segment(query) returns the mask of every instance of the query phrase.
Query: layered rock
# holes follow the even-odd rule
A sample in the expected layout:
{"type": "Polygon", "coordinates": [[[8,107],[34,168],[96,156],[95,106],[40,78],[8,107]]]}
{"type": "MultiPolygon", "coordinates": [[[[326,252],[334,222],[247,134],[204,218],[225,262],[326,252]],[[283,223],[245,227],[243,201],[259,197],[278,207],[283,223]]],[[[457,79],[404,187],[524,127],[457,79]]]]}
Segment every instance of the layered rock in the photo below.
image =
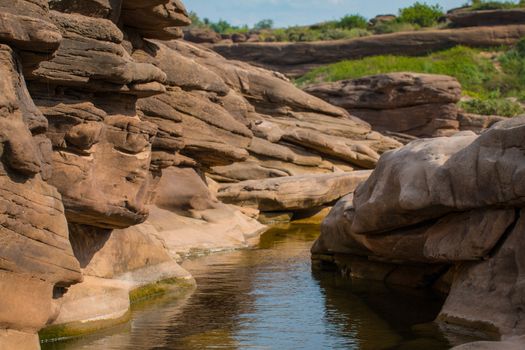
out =
{"type": "Polygon", "coordinates": [[[296,211],[305,210],[331,204],[334,201],[354,191],[356,187],[368,178],[370,171],[354,171],[356,172],[315,175],[297,176],[258,180],[252,180],[231,184],[226,184],[219,187],[218,192],[218,198],[224,202],[255,209],[266,212],[277,211],[296,211]]]}
{"type": "Polygon", "coordinates": [[[418,137],[450,136],[459,130],[458,111],[457,103],[461,97],[461,86],[455,78],[449,76],[411,73],[392,73],[365,77],[353,80],[345,80],[332,83],[317,84],[306,87],[305,91],[347,110],[352,114],[370,123],[375,130],[407,134],[418,137]]]}
{"type": "Polygon", "coordinates": [[[447,14],[447,18],[453,26],[458,27],[490,26],[510,25],[519,24],[525,24],[525,9],[521,8],[504,9],[484,10],[474,11],[470,8],[467,7],[451,11],[447,14]]]}
{"type": "Polygon", "coordinates": [[[79,263],[75,258],[68,237],[67,223],[60,195],[47,181],[51,175],[51,144],[44,134],[48,127],[47,121],[31,100],[25,83],[21,58],[32,56],[36,59],[27,61],[32,65],[42,57],[47,56],[57,48],[61,36],[56,27],[48,21],[47,1],[17,1],[16,7],[8,1],[0,3],[1,16],[0,25],[0,70],[2,78],[0,85],[0,125],[1,151],[0,176],[1,206],[0,235],[2,243],[0,250],[0,289],[2,293],[0,304],[0,348],[5,349],[38,349],[38,338],[35,332],[57,317],[57,301],[71,285],[82,280],[79,263]]]}
{"type": "Polygon", "coordinates": [[[460,130],[465,131],[471,131],[477,134],[482,132],[491,127],[498,122],[508,119],[505,117],[493,115],[480,115],[469,113],[459,112],[458,116],[459,126],[460,130]]]}
{"type": "Polygon", "coordinates": [[[356,168],[368,169],[373,167],[381,153],[400,146],[398,142],[372,131],[368,124],[329,104],[298,89],[279,74],[256,68],[240,62],[229,62],[214,52],[180,41],[156,42],[142,42],[132,55],[135,59],[153,63],[167,73],[168,93],[141,100],[139,107],[145,119],[161,125],[162,139],[158,137],[153,146],[162,152],[168,144],[179,144],[181,155],[194,160],[216,180],[223,182],[235,182],[244,180],[318,173],[329,173],[356,168]]]}
{"type": "Polygon", "coordinates": [[[220,42],[222,39],[220,35],[211,29],[205,28],[190,28],[184,32],[184,40],[186,40],[195,43],[209,43],[214,44],[220,42]]]}
{"type": "Polygon", "coordinates": [[[480,136],[470,132],[459,133],[455,136],[414,141],[402,148],[384,155],[369,180],[357,189],[353,196],[346,197],[338,203],[323,224],[321,236],[311,251],[319,265],[334,264],[353,277],[384,280],[388,283],[433,287],[446,292],[448,296],[438,319],[442,322],[510,336],[519,336],[525,334],[521,319],[523,291],[521,285],[521,268],[523,257],[519,249],[524,233],[522,212],[524,188],[521,181],[524,173],[523,137],[525,129],[525,117],[516,117],[496,124],[480,136]]]}
{"type": "Polygon", "coordinates": [[[447,49],[459,45],[463,45],[471,47],[495,47],[514,44],[525,35],[525,25],[504,25],[502,26],[491,26],[451,29],[403,32],[344,40],[318,42],[284,43],[252,43],[222,44],[212,45],[213,49],[227,58],[242,60],[263,67],[279,71],[290,76],[301,76],[313,68],[347,59],[357,59],[369,56],[382,55],[425,55],[431,52],[447,49]]]}

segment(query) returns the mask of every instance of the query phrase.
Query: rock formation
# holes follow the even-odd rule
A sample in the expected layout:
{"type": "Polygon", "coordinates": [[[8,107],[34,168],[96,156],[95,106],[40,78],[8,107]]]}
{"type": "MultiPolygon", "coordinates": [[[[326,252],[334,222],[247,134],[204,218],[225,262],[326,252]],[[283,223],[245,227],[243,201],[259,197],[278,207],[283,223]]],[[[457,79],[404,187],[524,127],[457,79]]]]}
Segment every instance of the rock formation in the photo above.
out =
{"type": "Polygon", "coordinates": [[[82,280],[79,263],[75,258],[68,237],[68,228],[60,193],[47,182],[52,174],[51,163],[52,153],[50,141],[45,137],[48,126],[47,120],[35,106],[29,95],[24,79],[21,58],[33,64],[54,51],[58,46],[62,37],[58,30],[49,20],[49,12],[45,1],[18,1],[15,7],[11,1],[2,1],[0,5],[1,16],[0,27],[0,70],[2,78],[0,85],[1,160],[0,167],[1,214],[0,235],[2,243],[0,250],[0,289],[2,293],[0,304],[0,322],[2,326],[0,337],[0,349],[38,349],[38,338],[35,332],[56,317],[58,311],[56,301],[70,285],[82,280]]]}
{"type": "Polygon", "coordinates": [[[459,27],[491,26],[522,24],[525,24],[525,9],[521,8],[485,10],[473,11],[471,8],[467,7],[449,11],[446,18],[451,22],[452,26],[459,27]]]}
{"type": "Polygon", "coordinates": [[[471,47],[498,47],[504,45],[512,45],[525,35],[525,25],[514,25],[488,26],[466,28],[431,30],[403,32],[350,39],[333,41],[290,43],[257,43],[217,44],[212,46],[213,49],[228,59],[236,59],[281,72],[290,76],[300,76],[314,68],[348,59],[357,59],[369,56],[382,55],[425,55],[431,52],[447,49],[459,45],[463,45],[471,47]]]}
{"type": "Polygon", "coordinates": [[[523,186],[525,116],[499,122],[479,136],[471,132],[464,132],[451,137],[417,140],[400,149],[385,154],[368,180],[351,195],[344,198],[337,204],[323,224],[321,236],[312,249],[317,265],[334,264],[351,277],[383,280],[387,283],[436,288],[449,294],[437,321],[509,336],[522,336],[525,330],[521,315],[523,295],[521,270],[524,259],[520,249],[525,233],[522,209],[525,190],[523,186]]]}
{"type": "Polygon", "coordinates": [[[259,210],[221,203],[217,196],[221,183],[260,179],[301,175],[328,193],[321,199],[303,200],[302,208],[317,207],[352,191],[363,176],[360,172],[345,174],[356,169],[373,169],[381,154],[401,144],[372,130],[370,125],[343,110],[297,89],[284,76],[239,62],[231,62],[212,51],[185,42],[170,40],[182,37],[181,27],[190,24],[183,5],[177,0],[138,1],[134,0],[32,0],[0,1],[0,69],[2,73],[0,108],[2,119],[2,220],[0,231],[4,242],[0,251],[2,301],[0,305],[0,349],[38,349],[37,330],[49,325],[42,335],[51,337],[90,331],[127,318],[131,294],[161,280],[175,289],[180,284],[191,284],[191,276],[176,263],[182,258],[197,251],[247,247],[255,243],[265,227],[255,220],[259,210]],[[329,186],[336,180],[342,187],[334,191],[329,186]],[[313,174],[324,174],[329,180],[320,180],[313,174]]]}
{"type": "Polygon", "coordinates": [[[329,174],[297,176],[245,181],[233,184],[226,184],[219,187],[218,192],[218,198],[224,202],[255,209],[265,212],[280,211],[295,211],[306,210],[327,205],[354,191],[356,187],[368,178],[370,171],[353,171],[355,172],[329,174]]]}
{"type": "Polygon", "coordinates": [[[461,97],[461,86],[456,79],[448,76],[410,73],[391,73],[365,77],[353,80],[344,80],[332,83],[325,83],[308,86],[303,90],[333,104],[344,108],[354,115],[370,123],[375,130],[407,134],[418,137],[450,136],[459,130],[458,111],[457,103],[461,97]]]}

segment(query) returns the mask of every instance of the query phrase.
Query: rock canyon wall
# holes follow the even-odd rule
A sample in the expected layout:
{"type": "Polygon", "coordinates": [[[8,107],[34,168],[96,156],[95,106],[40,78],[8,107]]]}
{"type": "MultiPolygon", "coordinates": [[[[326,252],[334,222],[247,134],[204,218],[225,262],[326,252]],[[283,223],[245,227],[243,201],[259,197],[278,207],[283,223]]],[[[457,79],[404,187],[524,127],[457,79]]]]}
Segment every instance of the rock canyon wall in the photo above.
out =
{"type": "Polygon", "coordinates": [[[180,289],[193,283],[191,276],[176,263],[196,251],[246,247],[254,243],[265,227],[255,220],[259,211],[304,210],[321,207],[353,191],[375,166],[381,154],[401,144],[372,130],[369,124],[332,105],[294,87],[284,76],[239,62],[229,61],[214,52],[176,39],[182,37],[181,27],[190,24],[184,5],[178,0],[135,1],[129,0],[0,0],[0,88],[1,157],[0,288],[0,349],[38,349],[38,331],[46,326],[43,337],[55,337],[91,331],[127,319],[131,295],[140,295],[149,284],[165,281],[155,287],[180,289]],[[255,187],[249,181],[264,179],[266,188],[254,195],[263,197],[280,187],[289,189],[271,204],[265,199],[250,201],[266,204],[245,206],[246,198],[236,193],[254,193],[255,187]],[[307,185],[312,188],[306,199],[301,194],[307,185]]]}

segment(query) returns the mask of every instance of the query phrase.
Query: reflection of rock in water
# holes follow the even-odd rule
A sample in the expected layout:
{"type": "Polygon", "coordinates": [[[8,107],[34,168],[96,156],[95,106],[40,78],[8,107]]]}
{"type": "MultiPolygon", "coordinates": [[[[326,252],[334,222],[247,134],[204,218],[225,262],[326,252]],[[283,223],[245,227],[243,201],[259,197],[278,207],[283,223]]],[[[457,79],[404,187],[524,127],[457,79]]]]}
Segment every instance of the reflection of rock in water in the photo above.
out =
{"type": "Polygon", "coordinates": [[[453,346],[477,339],[471,335],[454,334],[449,330],[440,329],[437,325],[430,324],[438,314],[444,301],[442,296],[429,291],[389,287],[380,282],[361,280],[351,280],[341,277],[339,273],[322,272],[314,270],[312,274],[319,283],[325,295],[327,322],[334,324],[344,324],[343,333],[353,333],[358,341],[360,350],[393,349],[399,350],[422,349],[432,350],[447,349],[453,346]]]}

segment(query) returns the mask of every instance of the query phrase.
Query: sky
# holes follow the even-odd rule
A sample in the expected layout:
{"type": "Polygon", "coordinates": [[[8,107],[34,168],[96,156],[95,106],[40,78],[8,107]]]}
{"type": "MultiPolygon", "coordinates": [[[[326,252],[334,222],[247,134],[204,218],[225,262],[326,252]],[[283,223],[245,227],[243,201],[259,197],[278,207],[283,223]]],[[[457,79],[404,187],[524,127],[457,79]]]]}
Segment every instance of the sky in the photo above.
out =
{"type": "MultiPolygon", "coordinates": [[[[208,18],[213,21],[223,19],[237,26],[247,24],[251,26],[263,19],[273,19],[276,27],[283,27],[295,25],[304,25],[317,23],[328,20],[338,19],[347,14],[361,14],[367,18],[371,18],[378,14],[397,14],[399,8],[413,4],[416,0],[183,0],[184,3],[189,11],[194,11],[202,18],[208,18]]],[[[426,0],[428,4],[439,4],[446,10],[466,4],[467,0],[426,0]]]]}

